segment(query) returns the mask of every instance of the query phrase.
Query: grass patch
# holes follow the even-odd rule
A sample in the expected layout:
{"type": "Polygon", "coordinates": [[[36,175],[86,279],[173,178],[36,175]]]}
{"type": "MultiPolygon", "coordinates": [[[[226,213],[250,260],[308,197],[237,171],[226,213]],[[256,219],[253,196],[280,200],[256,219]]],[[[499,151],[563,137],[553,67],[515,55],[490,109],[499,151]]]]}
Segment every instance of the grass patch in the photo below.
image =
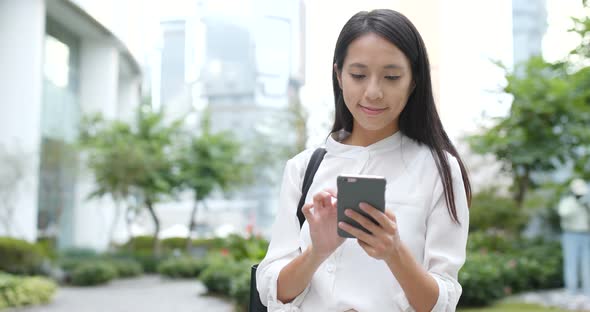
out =
{"type": "Polygon", "coordinates": [[[538,305],[523,303],[500,303],[490,307],[478,308],[460,308],[456,311],[461,312],[572,312],[570,311],[553,307],[545,307],[538,305]]]}

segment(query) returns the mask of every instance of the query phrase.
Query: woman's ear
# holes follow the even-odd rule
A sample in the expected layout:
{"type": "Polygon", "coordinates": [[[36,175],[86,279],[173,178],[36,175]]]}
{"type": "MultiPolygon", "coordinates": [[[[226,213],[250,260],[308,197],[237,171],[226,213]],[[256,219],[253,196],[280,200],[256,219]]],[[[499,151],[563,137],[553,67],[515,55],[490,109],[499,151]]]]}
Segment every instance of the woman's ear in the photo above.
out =
{"type": "Polygon", "coordinates": [[[337,64],[335,63],[334,62],[333,69],[336,75],[340,89],[342,89],[342,85],[341,72],[338,68],[337,64]]]}

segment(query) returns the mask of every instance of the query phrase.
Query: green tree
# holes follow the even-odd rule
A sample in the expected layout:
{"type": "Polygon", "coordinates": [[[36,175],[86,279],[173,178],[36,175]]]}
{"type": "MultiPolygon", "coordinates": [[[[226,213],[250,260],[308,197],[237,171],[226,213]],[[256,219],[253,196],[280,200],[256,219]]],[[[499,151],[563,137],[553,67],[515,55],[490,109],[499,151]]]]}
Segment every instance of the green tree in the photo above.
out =
{"type": "Polygon", "coordinates": [[[135,176],[139,171],[137,167],[140,163],[141,153],[136,145],[129,143],[132,138],[132,130],[130,125],[120,121],[107,122],[100,114],[86,116],[82,119],[79,143],[82,149],[88,151],[85,165],[94,175],[95,189],[88,195],[88,199],[110,195],[115,203],[115,215],[109,231],[109,242],[111,249],[114,245],[113,238],[117,223],[121,215],[121,204],[130,194],[130,189],[135,176]]]}
{"type": "MultiPolygon", "coordinates": [[[[574,171],[576,175],[590,180],[590,145],[587,143],[590,136],[590,132],[587,126],[590,120],[590,83],[590,49],[590,15],[583,18],[573,18],[574,24],[574,28],[570,30],[575,32],[580,36],[581,40],[580,44],[570,53],[570,62],[576,64],[576,70],[572,75],[572,79],[574,86],[574,91],[579,102],[579,106],[588,108],[583,111],[579,117],[586,124],[578,124],[574,131],[581,137],[580,144],[577,153],[577,157],[574,161],[574,171]]],[[[588,1],[583,1],[586,11],[588,12],[588,1]]]]}
{"type": "Polygon", "coordinates": [[[155,204],[174,196],[178,186],[178,170],[173,152],[180,133],[181,120],[177,120],[170,122],[166,121],[164,112],[154,112],[146,105],[141,105],[137,112],[136,119],[130,124],[119,121],[106,121],[99,115],[88,118],[81,130],[81,146],[89,150],[88,165],[95,177],[97,188],[90,196],[103,196],[109,193],[116,201],[126,198],[131,194],[138,195],[144,208],[148,211],[155,225],[153,251],[157,256],[160,252],[160,244],[158,237],[160,230],[160,222],[154,208],[155,204]]]}
{"type": "MultiPolygon", "coordinates": [[[[483,154],[492,153],[503,164],[503,169],[512,175],[513,183],[513,198],[521,208],[527,192],[538,187],[532,176],[537,173],[552,173],[555,169],[572,164],[579,171],[588,170],[581,167],[587,166],[588,150],[590,143],[590,132],[587,126],[590,122],[590,70],[581,65],[585,62],[579,57],[572,57],[574,53],[587,52],[587,48],[582,43],[566,60],[552,63],[544,60],[540,57],[534,57],[523,64],[519,64],[512,71],[504,67],[507,84],[503,91],[514,98],[507,116],[493,119],[492,126],[482,128],[481,132],[467,138],[471,147],[475,152],[483,154]]],[[[587,17],[584,22],[577,21],[578,34],[588,37],[589,24],[587,17]]]]}
{"type": "Polygon", "coordinates": [[[191,241],[190,237],[195,228],[197,212],[199,203],[207,199],[215,188],[227,191],[249,180],[251,170],[251,166],[244,157],[241,145],[230,132],[211,133],[209,114],[205,113],[201,125],[201,131],[199,135],[191,136],[186,146],[181,151],[179,160],[181,176],[180,181],[183,187],[193,192],[194,200],[188,226],[187,251],[190,247],[191,241]]]}

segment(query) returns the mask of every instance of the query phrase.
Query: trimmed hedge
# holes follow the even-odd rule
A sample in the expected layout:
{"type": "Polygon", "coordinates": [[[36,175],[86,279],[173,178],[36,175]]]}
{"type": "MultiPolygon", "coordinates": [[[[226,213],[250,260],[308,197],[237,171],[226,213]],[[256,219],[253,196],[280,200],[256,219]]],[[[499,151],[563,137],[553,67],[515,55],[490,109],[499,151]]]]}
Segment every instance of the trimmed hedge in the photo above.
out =
{"type": "Polygon", "coordinates": [[[74,285],[81,286],[90,286],[102,284],[106,283],[117,277],[117,271],[115,267],[111,264],[105,261],[100,261],[98,260],[96,261],[85,262],[78,265],[72,270],[70,278],[70,282],[74,285]]]}
{"type": "Polygon", "coordinates": [[[171,257],[169,254],[163,254],[159,256],[154,256],[150,250],[145,251],[136,251],[130,252],[124,251],[120,251],[110,255],[111,258],[118,259],[130,259],[139,263],[143,271],[147,273],[157,273],[158,266],[164,261],[171,257]]]}
{"type": "MultiPolygon", "coordinates": [[[[100,276],[104,274],[103,270],[97,270],[93,273],[100,275],[95,278],[85,276],[84,279],[92,281],[87,285],[95,285],[108,282],[113,278],[124,278],[138,276],[143,273],[143,269],[140,263],[132,259],[116,258],[111,258],[107,256],[96,256],[92,258],[84,258],[80,259],[76,258],[69,258],[61,259],[59,263],[60,267],[67,273],[69,283],[77,283],[73,281],[76,270],[80,267],[87,265],[93,266],[97,263],[103,263],[113,268],[115,272],[115,276],[109,279],[100,276]]],[[[87,267],[85,274],[94,274],[89,272],[87,267]]],[[[82,282],[83,283],[78,285],[83,285],[86,283],[82,282]]],[[[78,274],[82,274],[79,271],[78,274]]]]}
{"type": "Polygon", "coordinates": [[[196,259],[189,257],[181,257],[177,258],[171,258],[162,262],[158,267],[158,272],[163,275],[168,277],[175,278],[194,278],[198,277],[205,268],[207,264],[204,260],[200,259],[196,259]]]}
{"type": "Polygon", "coordinates": [[[32,275],[41,273],[41,265],[45,257],[43,251],[40,247],[23,240],[6,237],[0,237],[0,270],[9,273],[21,275],[32,275]]]}
{"type": "Polygon", "coordinates": [[[105,259],[106,262],[112,265],[115,269],[117,273],[117,277],[122,278],[134,277],[143,274],[143,270],[142,266],[138,261],[131,259],[116,259],[105,259]]]}
{"type": "Polygon", "coordinates": [[[0,272],[0,309],[11,307],[15,307],[38,304],[42,304],[50,302],[57,288],[57,285],[49,279],[42,277],[20,277],[0,272]]]}

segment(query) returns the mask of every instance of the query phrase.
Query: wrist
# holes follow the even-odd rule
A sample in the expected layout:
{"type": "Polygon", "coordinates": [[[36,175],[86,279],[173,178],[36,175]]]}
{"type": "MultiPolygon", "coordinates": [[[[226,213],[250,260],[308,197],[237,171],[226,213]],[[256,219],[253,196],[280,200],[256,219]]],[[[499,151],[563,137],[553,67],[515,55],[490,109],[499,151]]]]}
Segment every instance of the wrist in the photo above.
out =
{"type": "Polygon", "coordinates": [[[324,262],[330,255],[330,254],[325,253],[321,253],[317,251],[317,250],[313,248],[313,245],[310,245],[307,250],[310,258],[313,262],[318,264],[318,265],[324,262]]]}
{"type": "Polygon", "coordinates": [[[393,247],[389,255],[385,260],[388,265],[399,265],[403,256],[403,254],[405,250],[405,246],[400,242],[397,246],[393,247]]]}

